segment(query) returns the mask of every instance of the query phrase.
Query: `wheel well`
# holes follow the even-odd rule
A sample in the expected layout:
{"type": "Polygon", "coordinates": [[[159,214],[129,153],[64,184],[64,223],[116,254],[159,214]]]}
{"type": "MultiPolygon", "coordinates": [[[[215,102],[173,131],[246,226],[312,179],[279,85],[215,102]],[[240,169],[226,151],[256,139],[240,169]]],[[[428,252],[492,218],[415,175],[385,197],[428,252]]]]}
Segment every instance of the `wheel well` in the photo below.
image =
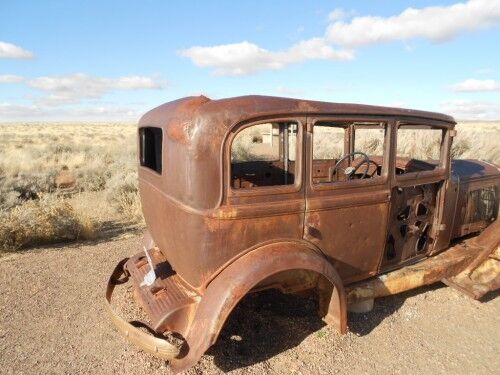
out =
{"type": "Polygon", "coordinates": [[[255,286],[266,284],[266,281],[279,279],[282,283],[287,280],[297,280],[298,275],[309,277],[315,275],[317,281],[315,285],[319,293],[320,307],[320,315],[323,315],[326,322],[335,326],[341,333],[345,333],[347,329],[347,317],[346,300],[342,281],[333,267],[322,254],[313,249],[291,242],[270,244],[254,250],[246,254],[231,264],[218,275],[207,288],[198,307],[186,337],[186,342],[189,347],[186,357],[171,362],[174,369],[181,371],[197,361],[201,356],[216,340],[226,320],[235,307],[245,295],[253,290],[259,290],[255,286]]]}

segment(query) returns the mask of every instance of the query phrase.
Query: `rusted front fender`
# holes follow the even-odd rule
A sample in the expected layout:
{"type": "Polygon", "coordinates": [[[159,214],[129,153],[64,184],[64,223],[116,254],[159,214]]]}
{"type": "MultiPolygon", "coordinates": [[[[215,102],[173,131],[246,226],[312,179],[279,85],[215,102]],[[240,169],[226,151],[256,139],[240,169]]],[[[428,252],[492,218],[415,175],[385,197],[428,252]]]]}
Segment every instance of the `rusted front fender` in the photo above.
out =
{"type": "Polygon", "coordinates": [[[233,309],[246,293],[260,282],[268,277],[283,271],[296,269],[313,271],[323,276],[329,285],[322,285],[322,297],[325,307],[325,320],[336,327],[341,333],[345,333],[347,329],[347,315],[345,294],[341,279],[333,267],[321,253],[299,242],[282,242],[263,246],[244,255],[224,269],[208,286],[200,302],[191,325],[185,336],[187,348],[185,357],[173,359],[171,363],[172,369],[176,372],[184,370],[196,363],[207,349],[215,342],[224,323],[233,309]]]}

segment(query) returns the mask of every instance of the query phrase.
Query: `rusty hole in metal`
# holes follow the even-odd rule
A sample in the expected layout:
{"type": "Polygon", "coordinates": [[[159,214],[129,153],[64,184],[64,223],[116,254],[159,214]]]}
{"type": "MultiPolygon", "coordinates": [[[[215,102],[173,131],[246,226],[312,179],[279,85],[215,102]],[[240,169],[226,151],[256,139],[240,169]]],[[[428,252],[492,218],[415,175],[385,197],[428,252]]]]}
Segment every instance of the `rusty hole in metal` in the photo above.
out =
{"type": "Polygon", "coordinates": [[[417,252],[420,252],[424,250],[429,241],[428,232],[429,226],[427,225],[424,229],[417,242],[416,248],[417,246],[417,252]]]}
{"type": "Polygon", "coordinates": [[[394,259],[396,256],[396,252],[395,248],[394,239],[392,235],[389,235],[389,237],[386,246],[386,256],[388,260],[394,259]]]}
{"type": "Polygon", "coordinates": [[[423,203],[419,203],[417,206],[416,215],[418,216],[422,216],[427,214],[428,213],[428,209],[423,203]]]}
{"type": "Polygon", "coordinates": [[[400,233],[402,237],[405,237],[408,231],[408,226],[405,224],[400,226],[400,233]]]}
{"type": "Polygon", "coordinates": [[[410,206],[406,206],[397,216],[398,220],[404,220],[408,219],[408,218],[410,214],[410,206]]]}
{"type": "Polygon", "coordinates": [[[153,286],[150,288],[150,292],[154,295],[158,295],[157,294],[165,289],[161,288],[163,287],[153,286]]]}

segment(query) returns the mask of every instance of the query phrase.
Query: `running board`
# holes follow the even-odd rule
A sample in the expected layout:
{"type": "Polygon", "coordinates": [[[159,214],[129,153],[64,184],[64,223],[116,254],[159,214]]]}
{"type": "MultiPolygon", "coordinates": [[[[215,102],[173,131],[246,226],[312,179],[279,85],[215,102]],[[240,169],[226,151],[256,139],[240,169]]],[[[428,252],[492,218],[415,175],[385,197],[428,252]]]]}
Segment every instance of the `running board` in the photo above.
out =
{"type": "Polygon", "coordinates": [[[475,237],[467,240],[437,255],[425,259],[416,264],[405,267],[350,286],[346,287],[347,300],[349,304],[354,305],[377,298],[400,293],[426,285],[441,281],[461,291],[474,298],[479,298],[488,292],[500,288],[500,266],[499,257],[500,231],[500,221],[497,220],[485,229],[482,233],[475,237]]]}

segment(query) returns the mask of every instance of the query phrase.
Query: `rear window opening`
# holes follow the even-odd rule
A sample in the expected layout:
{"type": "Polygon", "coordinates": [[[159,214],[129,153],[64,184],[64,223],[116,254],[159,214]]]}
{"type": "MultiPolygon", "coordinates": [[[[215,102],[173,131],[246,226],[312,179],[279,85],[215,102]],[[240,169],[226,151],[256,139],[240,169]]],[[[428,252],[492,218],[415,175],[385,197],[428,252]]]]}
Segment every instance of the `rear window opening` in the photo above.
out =
{"type": "Polygon", "coordinates": [[[233,189],[244,189],[283,185],[293,185],[295,181],[295,159],[297,144],[298,123],[294,122],[275,122],[271,123],[263,123],[250,126],[238,132],[233,139],[231,147],[231,185],[233,189]]]}
{"type": "Polygon", "coordinates": [[[154,127],[145,127],[139,129],[140,145],[140,165],[148,168],[160,174],[162,173],[162,129],[154,127]]]}

